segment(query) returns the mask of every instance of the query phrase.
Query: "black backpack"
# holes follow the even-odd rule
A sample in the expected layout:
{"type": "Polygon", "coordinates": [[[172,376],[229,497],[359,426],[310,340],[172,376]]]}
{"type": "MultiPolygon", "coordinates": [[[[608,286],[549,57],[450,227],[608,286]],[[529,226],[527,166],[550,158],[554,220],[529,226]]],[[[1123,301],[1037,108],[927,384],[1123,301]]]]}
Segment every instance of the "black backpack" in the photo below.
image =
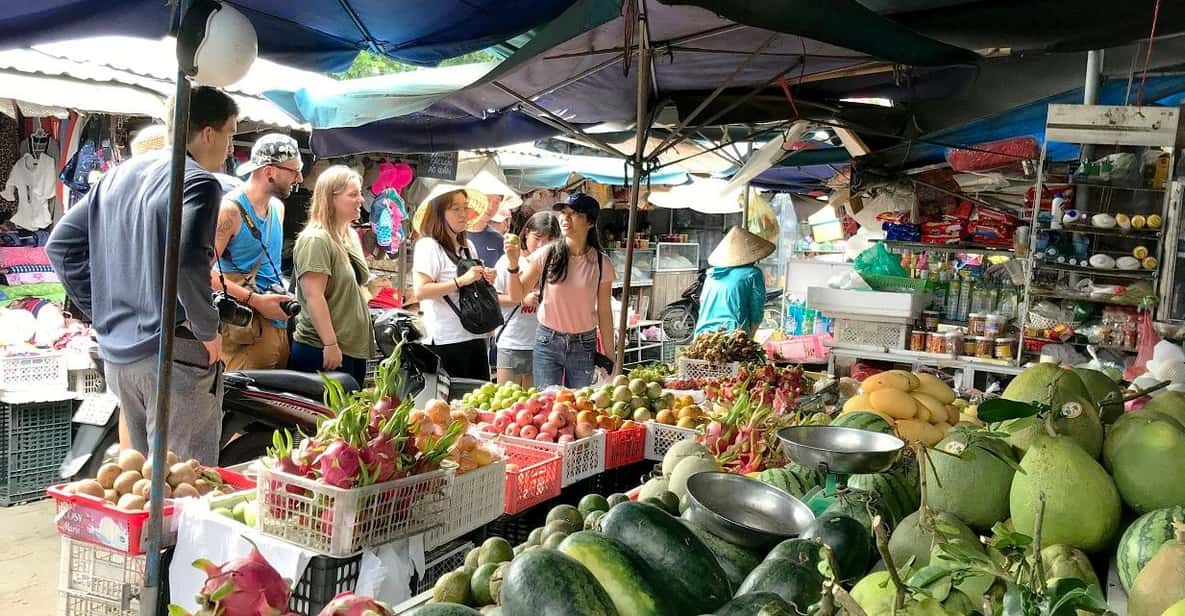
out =
{"type": "MultiPolygon", "coordinates": [[[[459,288],[459,306],[448,295],[444,295],[444,300],[458,317],[463,328],[470,333],[486,335],[505,323],[503,317],[495,288],[482,277],[473,283],[459,288]]],[[[456,266],[458,277],[474,266],[483,265],[480,261],[471,258],[467,247],[462,247],[463,258],[459,258],[446,248],[445,252],[456,266]]]]}

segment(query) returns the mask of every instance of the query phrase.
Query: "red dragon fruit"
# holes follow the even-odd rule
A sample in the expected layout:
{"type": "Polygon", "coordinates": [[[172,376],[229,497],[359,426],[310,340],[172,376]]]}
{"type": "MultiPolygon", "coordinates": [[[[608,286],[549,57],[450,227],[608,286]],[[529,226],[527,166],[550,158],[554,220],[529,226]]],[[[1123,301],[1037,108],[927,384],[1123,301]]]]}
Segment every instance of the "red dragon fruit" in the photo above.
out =
{"type": "Polygon", "coordinates": [[[394,616],[394,612],[383,604],[369,597],[356,595],[350,592],[342,592],[335,597],[317,616],[394,616]]]}
{"type": "Polygon", "coordinates": [[[361,473],[361,462],[360,451],[344,439],[339,438],[334,440],[316,460],[321,474],[321,480],[326,484],[340,488],[351,488],[361,473]]]}
{"type": "MultiPolygon", "coordinates": [[[[279,574],[262,556],[255,544],[246,539],[253,547],[245,557],[233,559],[220,566],[204,559],[195,560],[194,566],[205,571],[208,577],[197,597],[200,607],[198,616],[286,616],[291,593],[288,583],[279,574]]],[[[187,613],[173,605],[170,609],[170,616],[180,616],[187,613]]]]}

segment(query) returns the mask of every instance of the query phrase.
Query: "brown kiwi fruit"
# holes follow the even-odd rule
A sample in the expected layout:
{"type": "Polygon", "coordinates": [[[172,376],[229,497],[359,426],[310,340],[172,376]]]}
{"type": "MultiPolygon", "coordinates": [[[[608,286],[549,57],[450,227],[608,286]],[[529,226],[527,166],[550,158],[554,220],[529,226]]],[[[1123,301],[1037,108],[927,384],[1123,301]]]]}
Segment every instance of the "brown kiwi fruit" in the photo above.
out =
{"type": "Polygon", "coordinates": [[[112,463],[108,463],[101,466],[96,476],[98,483],[105,489],[111,489],[115,481],[124,470],[119,465],[112,463]]]}
{"type": "Polygon", "coordinates": [[[118,466],[125,471],[129,471],[133,470],[140,472],[145,462],[145,458],[142,453],[134,449],[125,449],[120,452],[117,461],[118,466]]]}
{"type": "Polygon", "coordinates": [[[113,489],[106,489],[104,493],[104,500],[112,504],[117,503],[120,495],[113,489]]]}
{"type": "Polygon", "coordinates": [[[168,473],[168,484],[175,488],[179,485],[184,484],[192,484],[197,478],[195,470],[187,463],[178,463],[171,466],[168,473]]]}
{"type": "Polygon", "coordinates": [[[132,493],[133,488],[138,481],[143,480],[138,470],[128,470],[119,475],[113,484],[113,489],[121,495],[132,493]]]}
{"type": "Polygon", "coordinates": [[[121,496],[116,506],[121,509],[137,511],[143,510],[145,508],[146,500],[141,496],[129,493],[121,496]]]}
{"type": "Polygon", "coordinates": [[[192,484],[186,483],[180,483],[175,488],[173,492],[173,498],[197,497],[200,496],[199,492],[192,484]]]}
{"type": "Polygon", "coordinates": [[[100,499],[105,499],[105,489],[94,479],[84,479],[74,483],[74,490],[76,494],[85,494],[100,499]]]}

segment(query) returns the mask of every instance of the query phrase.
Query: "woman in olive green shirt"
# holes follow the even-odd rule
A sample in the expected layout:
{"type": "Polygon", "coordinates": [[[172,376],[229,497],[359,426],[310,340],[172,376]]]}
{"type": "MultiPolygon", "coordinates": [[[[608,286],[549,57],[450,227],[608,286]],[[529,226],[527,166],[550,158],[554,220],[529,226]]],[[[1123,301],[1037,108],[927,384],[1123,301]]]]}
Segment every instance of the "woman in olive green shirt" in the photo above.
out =
{"type": "Polygon", "coordinates": [[[357,237],[350,229],[350,223],[360,216],[363,199],[361,190],[362,178],[349,167],[338,165],[329,168],[317,178],[307,225],[297,238],[293,252],[296,276],[299,282],[296,295],[303,309],[298,316],[288,367],[302,372],[338,371],[350,373],[361,385],[365,377],[367,360],[374,355],[374,334],[364,293],[369,271],[357,237]]]}

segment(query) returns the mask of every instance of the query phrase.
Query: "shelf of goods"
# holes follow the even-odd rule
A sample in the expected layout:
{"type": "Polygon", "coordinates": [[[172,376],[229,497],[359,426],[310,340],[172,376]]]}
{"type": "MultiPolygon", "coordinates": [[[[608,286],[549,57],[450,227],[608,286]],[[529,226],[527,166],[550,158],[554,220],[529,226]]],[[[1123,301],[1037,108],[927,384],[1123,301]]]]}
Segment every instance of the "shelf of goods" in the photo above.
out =
{"type": "MultiPolygon", "coordinates": [[[[1181,121],[1181,109],[1170,107],[1127,107],[1080,105],[1050,105],[1036,181],[1026,197],[1026,212],[1031,230],[1024,306],[1034,307],[1038,302],[1059,302],[1066,313],[1078,302],[1111,306],[1152,307],[1158,320],[1185,320],[1185,278],[1178,275],[1178,268],[1185,268],[1185,255],[1169,249],[1180,242],[1182,185],[1174,176],[1177,152],[1185,145],[1185,122],[1181,121]],[[1074,145],[1083,159],[1054,159],[1049,153],[1064,150],[1064,144],[1074,145]]],[[[1055,342],[1031,323],[1035,316],[1029,311],[1021,311],[1019,326],[1023,361],[1032,357],[1044,343],[1055,342]]],[[[1129,345],[1107,344],[1102,347],[1123,353],[1133,352],[1129,345]]]]}
{"type": "Polygon", "coordinates": [[[920,242],[914,242],[895,240],[883,240],[884,244],[892,250],[901,250],[972,254],[991,255],[1012,255],[1016,252],[1010,248],[981,246],[967,243],[951,244],[932,244],[920,242]]]}

